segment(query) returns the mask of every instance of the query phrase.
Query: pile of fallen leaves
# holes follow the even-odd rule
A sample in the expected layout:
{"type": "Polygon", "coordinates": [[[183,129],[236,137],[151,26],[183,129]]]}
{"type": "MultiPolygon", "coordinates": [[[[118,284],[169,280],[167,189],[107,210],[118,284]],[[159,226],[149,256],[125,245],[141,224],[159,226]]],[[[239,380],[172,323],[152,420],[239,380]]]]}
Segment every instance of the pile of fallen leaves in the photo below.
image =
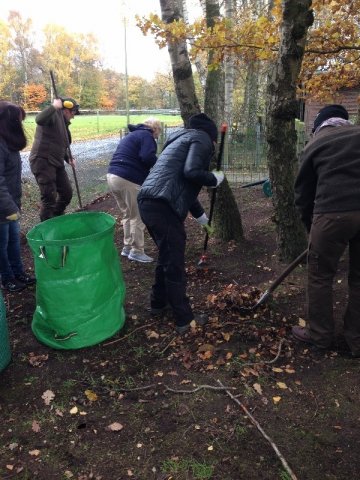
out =
{"type": "Polygon", "coordinates": [[[223,290],[216,294],[211,294],[207,296],[207,306],[218,312],[227,313],[242,313],[246,309],[252,308],[254,304],[256,304],[262,293],[258,288],[249,286],[241,286],[234,284],[228,284],[223,290]]]}

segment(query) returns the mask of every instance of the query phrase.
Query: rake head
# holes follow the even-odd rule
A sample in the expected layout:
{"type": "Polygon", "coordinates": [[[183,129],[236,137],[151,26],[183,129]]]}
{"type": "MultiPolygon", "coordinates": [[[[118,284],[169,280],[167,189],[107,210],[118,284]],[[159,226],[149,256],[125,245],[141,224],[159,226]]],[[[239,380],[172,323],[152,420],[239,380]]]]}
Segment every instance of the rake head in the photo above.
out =
{"type": "Polygon", "coordinates": [[[200,259],[198,263],[199,264],[197,265],[201,267],[206,265],[207,263],[207,256],[204,254],[203,254],[200,259]]]}

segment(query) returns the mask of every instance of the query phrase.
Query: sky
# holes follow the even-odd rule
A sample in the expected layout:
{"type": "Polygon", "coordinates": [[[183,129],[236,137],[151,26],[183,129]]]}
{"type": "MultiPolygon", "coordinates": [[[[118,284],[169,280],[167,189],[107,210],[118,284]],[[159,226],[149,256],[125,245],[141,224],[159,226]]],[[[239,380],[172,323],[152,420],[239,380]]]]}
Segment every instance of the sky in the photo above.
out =
{"type": "Polygon", "coordinates": [[[140,30],[135,26],[135,14],[144,15],[150,12],[160,13],[160,0],[99,0],[95,1],[85,0],[58,0],[53,2],[48,0],[0,0],[0,19],[6,22],[10,10],[18,11],[24,19],[31,18],[33,23],[34,30],[38,32],[38,40],[40,41],[42,28],[47,24],[52,23],[62,26],[71,33],[92,33],[98,38],[100,54],[104,60],[104,66],[111,68],[119,72],[125,73],[124,13],[128,19],[126,31],[127,70],[129,76],[141,76],[151,82],[156,72],[168,73],[171,69],[168,52],[166,48],[159,50],[152,36],[144,36],[140,30]]]}

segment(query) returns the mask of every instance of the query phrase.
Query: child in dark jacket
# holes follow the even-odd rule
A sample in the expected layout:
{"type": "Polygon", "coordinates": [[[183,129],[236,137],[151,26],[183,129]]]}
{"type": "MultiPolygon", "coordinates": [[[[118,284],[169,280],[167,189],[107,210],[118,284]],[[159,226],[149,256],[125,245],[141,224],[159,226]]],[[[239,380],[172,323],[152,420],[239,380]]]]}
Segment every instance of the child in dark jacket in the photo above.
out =
{"type": "Polygon", "coordinates": [[[25,147],[27,142],[22,123],[25,118],[25,112],[23,108],[6,101],[0,101],[0,272],[3,289],[12,292],[20,291],[28,285],[35,283],[35,278],[25,273],[21,258],[20,243],[20,228],[19,224],[21,201],[21,160],[19,151],[25,147]]]}

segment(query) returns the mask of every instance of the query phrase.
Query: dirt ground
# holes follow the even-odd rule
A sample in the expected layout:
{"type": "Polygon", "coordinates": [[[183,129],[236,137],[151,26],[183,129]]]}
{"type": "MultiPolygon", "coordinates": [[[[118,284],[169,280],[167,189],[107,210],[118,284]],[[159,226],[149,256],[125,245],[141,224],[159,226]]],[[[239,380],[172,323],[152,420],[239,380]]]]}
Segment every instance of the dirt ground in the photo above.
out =
{"type": "MultiPolygon", "coordinates": [[[[204,327],[195,327],[184,337],[175,336],[172,317],[154,318],[146,311],[155,264],[141,264],[120,258],[127,291],[125,304],[126,326],[114,336],[95,346],[77,350],[54,350],[38,342],[31,330],[32,315],[35,308],[35,286],[20,293],[5,295],[11,340],[12,362],[0,375],[0,479],[188,480],[199,479],[226,480],[336,480],[355,480],[360,478],[360,459],[359,360],[351,360],[334,351],[321,354],[291,338],[291,326],[302,322],[305,317],[305,265],[299,266],[279,287],[266,304],[247,316],[238,311],[242,303],[252,305],[286,266],[278,262],[274,228],[270,220],[272,211],[271,201],[257,188],[235,190],[242,215],[246,240],[238,244],[209,240],[207,268],[197,268],[204,241],[204,234],[194,220],[186,220],[188,234],[187,257],[188,292],[195,310],[209,315],[209,323],[204,327]]],[[[341,334],[341,317],[346,299],[346,259],[343,259],[335,284],[335,314],[341,334]]],[[[106,194],[87,208],[118,215],[113,199],[106,194]]],[[[33,268],[32,256],[24,240],[23,253],[27,268],[33,268]]],[[[150,239],[146,236],[146,252],[155,256],[156,251],[150,239]]],[[[120,251],[121,228],[118,223],[115,239],[120,251]]]]}

